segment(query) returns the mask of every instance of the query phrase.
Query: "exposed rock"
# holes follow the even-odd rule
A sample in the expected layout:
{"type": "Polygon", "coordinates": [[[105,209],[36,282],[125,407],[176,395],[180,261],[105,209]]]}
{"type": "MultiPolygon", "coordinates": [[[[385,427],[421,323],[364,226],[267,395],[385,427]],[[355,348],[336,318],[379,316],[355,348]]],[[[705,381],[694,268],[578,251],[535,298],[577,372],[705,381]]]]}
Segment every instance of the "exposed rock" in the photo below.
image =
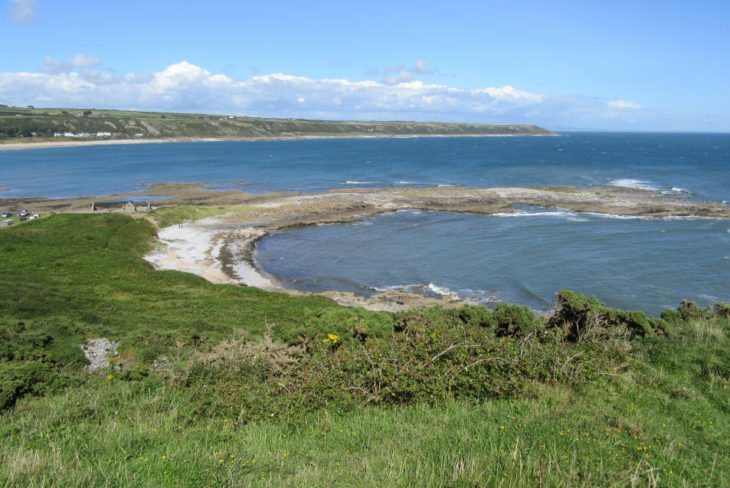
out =
{"type": "Polygon", "coordinates": [[[97,339],[91,339],[87,340],[86,344],[81,347],[84,354],[89,363],[86,367],[86,370],[91,373],[101,370],[110,366],[109,358],[117,355],[117,351],[118,343],[112,342],[105,338],[101,338],[97,339]]]}
{"type": "MultiPolygon", "coordinates": [[[[531,208],[646,218],[717,218],[730,219],[730,208],[718,202],[698,202],[656,191],[608,187],[484,188],[444,187],[418,188],[396,188],[335,190],[318,194],[272,194],[253,197],[242,192],[228,192],[219,203],[228,205],[220,214],[194,222],[161,229],[157,234],[166,245],[144,257],[158,269],[172,269],[197,274],[215,283],[238,283],[267,290],[295,294],[307,294],[285,288],[278,280],[259,269],[254,258],[255,244],[266,235],[300,226],[351,222],[394,211],[414,209],[497,215],[520,214],[531,208]]],[[[373,310],[399,311],[417,307],[442,306],[457,306],[463,304],[457,297],[445,296],[434,297],[403,290],[393,290],[364,297],[340,291],[318,293],[343,305],[361,307],[373,310]]],[[[156,186],[153,191],[173,195],[166,204],[182,202],[211,204],[206,190],[199,186],[177,185],[156,186]]]]}

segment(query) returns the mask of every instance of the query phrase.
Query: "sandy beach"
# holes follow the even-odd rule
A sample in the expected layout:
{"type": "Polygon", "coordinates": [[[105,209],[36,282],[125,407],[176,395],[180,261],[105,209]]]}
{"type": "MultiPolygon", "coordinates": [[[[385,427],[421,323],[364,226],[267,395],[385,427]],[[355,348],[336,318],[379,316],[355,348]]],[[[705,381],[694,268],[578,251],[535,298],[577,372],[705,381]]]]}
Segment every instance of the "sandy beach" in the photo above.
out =
{"type": "MultiPolygon", "coordinates": [[[[253,197],[242,192],[215,192],[190,185],[188,198],[217,197],[230,204],[234,194],[242,200],[236,204],[222,209],[219,214],[193,222],[165,227],[158,232],[159,246],[145,258],[157,268],[194,273],[214,283],[252,286],[266,290],[298,294],[302,292],[285,289],[277,280],[258,269],[254,257],[256,242],[270,234],[299,226],[348,222],[389,212],[412,209],[474,213],[486,215],[500,215],[521,212],[515,205],[533,205],[548,208],[603,215],[651,219],[690,218],[709,218],[730,219],[730,207],[716,202],[696,202],[664,195],[656,191],[619,188],[505,188],[469,189],[456,187],[419,189],[409,188],[394,188],[335,191],[309,195],[268,195],[253,197]]],[[[448,296],[436,298],[400,291],[389,291],[366,298],[349,293],[331,291],[322,294],[344,305],[394,311],[420,306],[452,306],[463,302],[448,296]]],[[[184,201],[185,192],[177,185],[177,202],[184,201]]],[[[150,192],[165,191],[158,187],[150,192]]]]}
{"type": "Polygon", "coordinates": [[[160,138],[126,139],[82,140],[64,140],[58,141],[24,142],[0,143],[0,150],[13,150],[38,149],[95,146],[123,145],[140,144],[154,144],[190,142],[243,142],[266,141],[338,139],[402,139],[425,138],[470,138],[493,137],[556,137],[560,135],[551,133],[552,134],[425,134],[403,135],[305,135],[280,136],[274,137],[267,136],[263,137],[225,138],[160,138]]]}

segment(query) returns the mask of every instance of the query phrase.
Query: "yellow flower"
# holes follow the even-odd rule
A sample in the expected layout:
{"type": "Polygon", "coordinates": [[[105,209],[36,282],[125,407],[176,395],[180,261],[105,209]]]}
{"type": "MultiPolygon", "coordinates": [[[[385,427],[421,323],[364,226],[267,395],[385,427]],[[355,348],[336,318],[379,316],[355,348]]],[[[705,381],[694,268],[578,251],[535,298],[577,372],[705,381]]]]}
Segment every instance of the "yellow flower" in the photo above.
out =
{"type": "Polygon", "coordinates": [[[330,333],[327,334],[328,339],[332,341],[334,343],[336,343],[340,341],[340,337],[334,334],[330,333]]]}
{"type": "Polygon", "coordinates": [[[326,338],[322,340],[322,343],[327,344],[330,342],[330,339],[326,338]]]}
{"type": "Polygon", "coordinates": [[[106,376],[106,380],[109,381],[113,379],[115,377],[111,374],[109,374],[106,376]]]}

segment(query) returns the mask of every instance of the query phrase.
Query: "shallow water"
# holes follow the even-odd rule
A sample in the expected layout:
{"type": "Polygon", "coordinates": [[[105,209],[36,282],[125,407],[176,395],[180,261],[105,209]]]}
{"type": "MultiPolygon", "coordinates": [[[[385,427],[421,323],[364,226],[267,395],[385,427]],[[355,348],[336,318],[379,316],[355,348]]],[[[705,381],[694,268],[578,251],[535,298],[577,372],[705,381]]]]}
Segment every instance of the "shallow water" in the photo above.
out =
{"type": "Polygon", "coordinates": [[[503,301],[525,304],[540,311],[551,308],[556,290],[567,288],[596,296],[610,305],[655,313],[678,305],[684,297],[705,303],[730,300],[730,222],[719,220],[656,220],[624,219],[531,209],[521,216],[507,217],[412,211],[394,213],[351,224],[308,227],[276,234],[262,241],[256,253],[256,260],[263,269],[279,277],[285,286],[312,291],[339,289],[366,295],[391,288],[403,288],[427,294],[454,294],[488,303],[503,301]]]}

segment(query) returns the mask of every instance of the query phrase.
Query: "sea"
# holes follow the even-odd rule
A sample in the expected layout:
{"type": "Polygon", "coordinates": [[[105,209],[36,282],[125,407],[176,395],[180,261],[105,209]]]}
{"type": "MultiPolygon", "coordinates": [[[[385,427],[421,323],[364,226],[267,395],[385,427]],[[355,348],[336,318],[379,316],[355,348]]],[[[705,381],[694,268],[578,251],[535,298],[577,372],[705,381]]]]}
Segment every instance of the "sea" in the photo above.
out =
{"type": "MultiPolygon", "coordinates": [[[[485,216],[412,210],[378,216],[349,224],[307,227],[275,234],[261,241],[254,256],[261,268],[291,288],[314,291],[336,289],[366,295],[392,289],[466,298],[488,304],[503,302],[520,303],[540,311],[551,309],[556,292],[565,287],[594,296],[612,306],[658,313],[688,298],[704,305],[719,301],[730,301],[730,221],[695,218],[640,219],[578,214],[563,210],[524,207],[515,214],[485,216]]],[[[74,147],[0,151],[0,198],[93,196],[142,190],[155,182],[197,182],[221,189],[240,188],[250,192],[293,191],[308,193],[337,189],[394,186],[528,187],[566,185],[647,188],[695,200],[730,201],[730,134],[582,133],[562,133],[557,137],[463,137],[323,139],[269,141],[191,142],[74,147]]]]}

